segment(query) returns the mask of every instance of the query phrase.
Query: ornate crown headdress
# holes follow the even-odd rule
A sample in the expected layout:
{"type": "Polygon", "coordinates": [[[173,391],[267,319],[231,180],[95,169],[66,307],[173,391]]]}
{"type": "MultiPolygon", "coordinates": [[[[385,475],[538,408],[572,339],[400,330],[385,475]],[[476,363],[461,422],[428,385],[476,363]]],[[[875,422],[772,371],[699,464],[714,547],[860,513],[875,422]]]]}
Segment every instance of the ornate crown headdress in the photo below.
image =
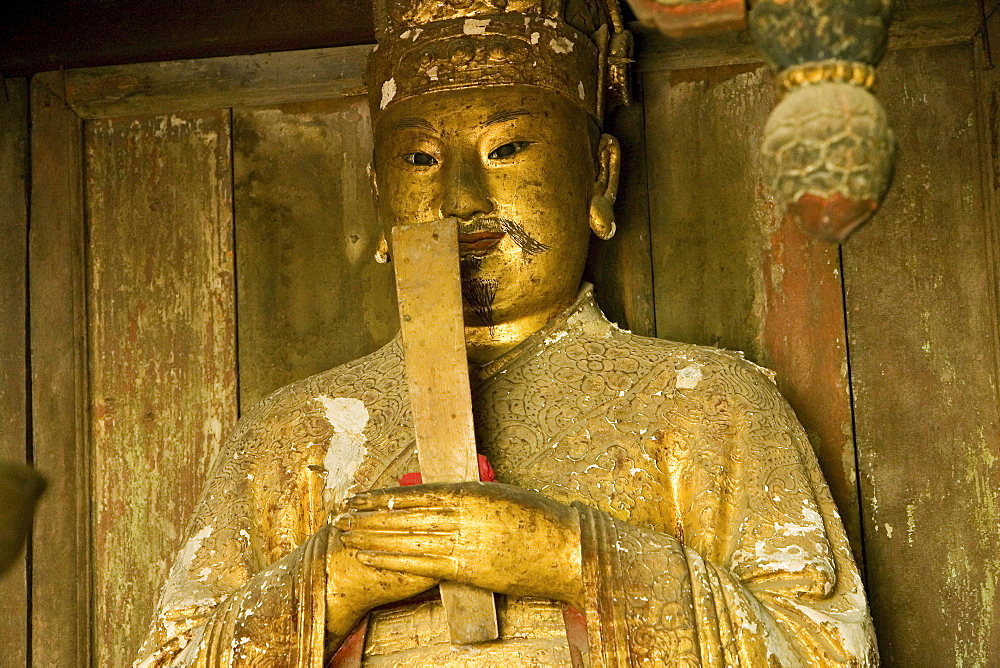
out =
{"type": "Polygon", "coordinates": [[[631,35],[624,30],[618,0],[374,0],[377,44],[369,59],[366,79],[373,118],[394,103],[426,92],[470,87],[524,84],[552,90],[580,106],[600,123],[607,105],[629,102],[627,67],[631,54],[631,35]]]}

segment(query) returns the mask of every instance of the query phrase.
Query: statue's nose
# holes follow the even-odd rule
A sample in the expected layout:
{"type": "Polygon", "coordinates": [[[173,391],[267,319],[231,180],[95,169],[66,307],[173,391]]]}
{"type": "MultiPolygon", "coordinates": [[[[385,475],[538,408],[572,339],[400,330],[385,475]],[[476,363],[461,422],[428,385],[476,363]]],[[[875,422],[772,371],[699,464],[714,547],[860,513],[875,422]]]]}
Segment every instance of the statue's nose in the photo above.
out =
{"type": "Polygon", "coordinates": [[[482,163],[474,152],[470,151],[463,154],[453,155],[444,161],[442,173],[444,181],[442,190],[441,217],[453,216],[465,220],[491,213],[494,207],[486,182],[482,163]]]}

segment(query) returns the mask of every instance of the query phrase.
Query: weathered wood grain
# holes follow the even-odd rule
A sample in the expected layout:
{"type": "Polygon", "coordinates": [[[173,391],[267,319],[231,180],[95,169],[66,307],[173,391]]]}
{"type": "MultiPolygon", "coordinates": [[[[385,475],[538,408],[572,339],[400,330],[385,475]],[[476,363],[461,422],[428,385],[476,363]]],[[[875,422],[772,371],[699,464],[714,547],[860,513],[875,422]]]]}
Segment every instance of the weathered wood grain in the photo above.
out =
{"type": "Polygon", "coordinates": [[[240,404],[245,409],[270,392],[286,384],[367,354],[388,341],[399,330],[392,267],[373,262],[378,229],[365,170],[372,153],[368,110],[363,97],[349,99],[234,112],[235,194],[239,318],[240,404]]]}
{"type": "Polygon", "coordinates": [[[847,354],[837,247],[813,243],[779,215],[762,182],[758,154],[763,125],[776,99],[769,72],[760,66],[747,71],[743,68],[716,68],[644,75],[650,216],[652,232],[656,331],[659,337],[744,351],[750,359],[776,371],[778,385],[805,427],[844,520],[855,553],[860,561],[862,548],[847,373],[847,354]]]}
{"type": "Polygon", "coordinates": [[[749,71],[729,67],[674,73],[653,73],[643,76],[646,113],[646,139],[657,337],[745,351],[751,359],[760,360],[762,351],[763,278],[760,263],[765,228],[777,225],[776,215],[764,197],[757,155],[764,120],[776,98],[766,69],[756,66],[749,71]]]}
{"type": "Polygon", "coordinates": [[[93,453],[95,661],[100,666],[129,666],[147,631],[156,600],[213,457],[236,421],[235,318],[229,112],[218,111],[93,121],[85,125],[88,221],[90,360],[93,453]]]}
{"type": "Polygon", "coordinates": [[[618,198],[615,206],[617,231],[612,240],[602,241],[592,236],[588,272],[595,285],[595,296],[601,308],[611,321],[640,335],[653,337],[655,329],[648,193],[646,171],[645,118],[640,86],[635,85],[636,101],[630,106],[619,109],[606,120],[606,131],[617,138],[621,146],[622,156],[618,198]]]}
{"type": "Polygon", "coordinates": [[[362,73],[371,46],[361,45],[323,49],[127,65],[71,70],[65,73],[66,100],[82,118],[93,118],[148,114],[162,114],[178,111],[257,105],[261,106],[342,97],[345,92],[363,86],[362,73]]]}
{"type": "MultiPolygon", "coordinates": [[[[996,145],[996,118],[978,122],[972,45],[896,52],[884,63],[880,95],[896,128],[901,148],[893,188],[877,217],[844,246],[844,265],[870,598],[884,665],[993,665],[1000,654],[1000,600],[996,596],[1000,534],[1000,404],[998,400],[996,279],[995,218],[986,216],[980,176],[997,168],[980,162],[980,140],[996,145]],[[979,128],[991,128],[977,138],[979,128]]],[[[985,107],[996,115],[995,89],[985,107]]]]}
{"type": "MultiPolygon", "coordinates": [[[[705,37],[682,39],[671,39],[654,30],[637,26],[630,26],[635,33],[638,55],[637,70],[647,72],[761,63],[764,59],[755,46],[747,29],[705,37]]],[[[974,0],[946,0],[942,2],[899,2],[891,27],[888,47],[890,51],[953,44],[970,43],[979,32],[982,18],[979,6],[974,0]]]]}
{"type": "Polygon", "coordinates": [[[31,171],[29,273],[32,439],[35,466],[49,481],[48,491],[38,510],[33,535],[32,570],[32,655],[34,666],[90,666],[91,543],[90,534],[90,461],[87,383],[84,227],[82,177],[81,121],[54,91],[62,90],[52,75],[37,75],[31,82],[31,171]]]}
{"type": "MultiPolygon", "coordinates": [[[[28,455],[26,322],[27,250],[27,184],[28,100],[26,79],[15,79],[6,81],[7,97],[0,99],[0,461],[24,463],[28,455]]],[[[3,644],[0,666],[25,666],[28,654],[27,636],[28,620],[26,559],[22,558],[6,575],[0,576],[0,634],[3,644]]]]}

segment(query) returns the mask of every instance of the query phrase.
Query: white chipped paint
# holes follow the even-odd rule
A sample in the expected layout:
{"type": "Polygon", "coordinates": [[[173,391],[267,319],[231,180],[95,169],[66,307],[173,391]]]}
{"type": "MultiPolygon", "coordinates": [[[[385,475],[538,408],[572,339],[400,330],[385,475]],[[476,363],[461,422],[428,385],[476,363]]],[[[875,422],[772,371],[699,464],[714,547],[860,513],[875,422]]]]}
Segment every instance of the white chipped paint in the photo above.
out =
{"type": "Polygon", "coordinates": [[[438,66],[434,65],[426,70],[426,74],[431,81],[437,81],[439,77],[438,76],[438,66]]]}
{"type": "Polygon", "coordinates": [[[416,41],[419,36],[423,31],[423,29],[421,28],[416,28],[413,30],[412,37],[412,41],[416,41]]]}
{"type": "Polygon", "coordinates": [[[782,572],[793,573],[802,572],[807,568],[814,565],[812,558],[800,545],[795,544],[782,547],[775,547],[762,540],[758,540],[754,546],[752,559],[761,570],[768,572],[782,572]]]}
{"type": "Polygon", "coordinates": [[[530,36],[530,43],[533,45],[537,45],[539,41],[540,37],[540,33],[537,32],[533,32],[530,36]]]}
{"type": "Polygon", "coordinates": [[[476,19],[470,18],[465,20],[463,27],[463,33],[467,35],[484,35],[486,29],[491,23],[491,19],[476,19]]]}
{"type": "MultiPolygon", "coordinates": [[[[213,531],[212,526],[206,526],[189,539],[179,553],[171,571],[161,597],[160,609],[166,611],[194,607],[210,607],[215,605],[217,599],[212,591],[203,582],[212,572],[211,568],[203,568],[195,577],[191,572],[192,565],[203,542],[213,531]]],[[[162,616],[161,620],[170,636],[178,635],[179,631],[174,621],[162,616]]]]}
{"type": "Polygon", "coordinates": [[[367,453],[366,438],[363,432],[369,420],[369,414],[363,402],[354,398],[332,398],[324,394],[315,399],[324,407],[324,415],[333,430],[324,460],[326,480],[324,494],[324,501],[328,507],[334,507],[345,499],[352,484],[356,472],[367,453]]]}
{"type": "Polygon", "coordinates": [[[381,91],[382,95],[381,96],[380,109],[384,109],[392,100],[395,96],[397,91],[396,84],[393,77],[383,83],[381,91]]]}
{"type": "Polygon", "coordinates": [[[782,523],[774,522],[774,530],[777,536],[797,536],[806,535],[815,531],[815,527],[808,525],[801,525],[793,523],[782,523]]]}
{"type": "Polygon", "coordinates": [[[884,527],[887,535],[887,538],[891,539],[892,538],[893,530],[894,530],[892,526],[888,523],[884,523],[884,527]]]}
{"type": "Polygon", "coordinates": [[[677,371],[676,378],[676,389],[694,389],[703,378],[702,369],[696,364],[692,364],[677,371]]]}
{"type": "Polygon", "coordinates": [[[750,618],[743,606],[741,601],[738,599],[734,601],[732,609],[739,623],[741,628],[752,634],[756,635],[758,632],[758,624],[750,618]]]}
{"type": "Polygon", "coordinates": [[[573,52],[574,45],[572,41],[565,37],[559,37],[550,40],[549,45],[555,53],[566,54],[573,52]]]}
{"type": "Polygon", "coordinates": [[[564,330],[559,331],[554,333],[550,336],[544,339],[543,344],[547,346],[555,343],[567,336],[568,332],[564,330]]]}
{"type": "Polygon", "coordinates": [[[578,93],[581,100],[585,100],[585,90],[583,82],[581,81],[578,85],[578,93]]]}
{"type": "Polygon", "coordinates": [[[400,39],[408,39],[411,35],[411,30],[407,29],[407,30],[400,34],[400,39]]]}
{"type": "Polygon", "coordinates": [[[845,593],[842,599],[849,605],[839,610],[823,610],[798,602],[791,598],[787,599],[788,604],[811,620],[820,628],[835,629],[847,653],[858,661],[856,665],[866,666],[870,665],[865,661],[869,654],[869,642],[871,637],[867,615],[867,605],[861,592],[860,583],[856,582],[852,591],[845,593]]]}
{"type": "Polygon", "coordinates": [[[805,503],[802,510],[803,514],[803,519],[813,525],[817,530],[821,530],[824,525],[823,519],[819,512],[813,507],[809,503],[805,503]]]}
{"type": "Polygon", "coordinates": [[[557,23],[553,20],[548,18],[543,20],[543,24],[548,27],[553,28],[557,28],[557,23]]]}

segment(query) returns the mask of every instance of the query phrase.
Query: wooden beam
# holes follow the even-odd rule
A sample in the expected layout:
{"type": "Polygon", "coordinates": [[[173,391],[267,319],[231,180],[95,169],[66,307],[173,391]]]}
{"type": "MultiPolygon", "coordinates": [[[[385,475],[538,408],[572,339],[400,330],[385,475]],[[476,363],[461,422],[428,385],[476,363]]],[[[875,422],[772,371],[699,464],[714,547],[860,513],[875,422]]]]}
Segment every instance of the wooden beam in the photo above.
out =
{"type": "Polygon", "coordinates": [[[32,177],[29,244],[31,385],[32,427],[35,467],[49,479],[48,491],[39,508],[33,533],[32,628],[34,666],[90,666],[91,547],[90,532],[90,460],[86,334],[85,268],[81,120],[63,101],[57,76],[47,74],[34,77],[31,84],[31,171],[32,177]]]}
{"type": "Polygon", "coordinates": [[[998,508],[1000,504],[1000,420],[997,297],[997,221],[982,183],[998,168],[991,140],[997,131],[997,89],[978,90],[972,44],[929,50],[908,50],[890,54],[883,66],[886,75],[880,96],[895,123],[900,149],[893,187],[873,221],[843,245],[847,314],[870,603],[883,666],[993,665],[1000,653],[1000,599],[994,596],[1000,576],[998,508]]]}
{"type": "Polygon", "coordinates": [[[29,2],[11,2],[0,8],[0,71],[12,76],[24,76],[43,71],[62,69],[319,48],[368,43],[375,37],[371,0],[296,0],[290,3],[271,0],[199,0],[195,2],[163,2],[159,0],[36,0],[29,2]]]}
{"type": "Polygon", "coordinates": [[[156,116],[94,120],[85,125],[87,217],[89,379],[94,551],[101,559],[93,566],[94,661],[97,666],[127,666],[148,632],[159,590],[182,543],[185,530],[219,446],[236,424],[236,306],[233,267],[233,229],[230,115],[225,109],[156,116]]]}
{"type": "Polygon", "coordinates": [[[362,74],[371,46],[363,45],[303,51],[101,67],[66,71],[63,86],[67,103],[82,118],[94,118],[167,113],[197,109],[212,109],[239,106],[262,106],[336,98],[348,94],[357,94],[363,85],[362,74]]]}
{"type": "MultiPolygon", "coordinates": [[[[26,323],[27,249],[27,172],[28,110],[27,84],[24,78],[6,81],[7,98],[0,98],[0,462],[26,463],[28,457],[26,323]]],[[[3,639],[3,656],[10,665],[25,665],[28,657],[27,632],[27,562],[23,556],[10,572],[0,578],[0,635],[3,639]]]]}

